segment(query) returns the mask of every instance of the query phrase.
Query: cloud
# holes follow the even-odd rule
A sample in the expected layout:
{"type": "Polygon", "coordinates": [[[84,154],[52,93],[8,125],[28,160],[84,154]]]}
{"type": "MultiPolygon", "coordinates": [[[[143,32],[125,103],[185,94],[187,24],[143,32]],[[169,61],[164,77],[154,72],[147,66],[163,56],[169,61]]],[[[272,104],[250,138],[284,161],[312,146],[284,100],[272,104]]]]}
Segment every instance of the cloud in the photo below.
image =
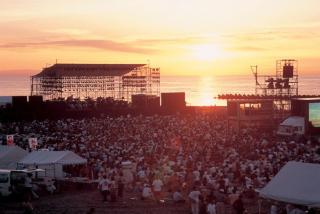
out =
{"type": "Polygon", "coordinates": [[[165,38],[160,38],[142,39],[138,39],[132,42],[135,44],[142,45],[165,44],[179,44],[183,43],[184,44],[201,43],[209,41],[211,38],[208,36],[191,36],[187,37],[183,37],[165,38]]]}
{"type": "Polygon", "coordinates": [[[311,27],[307,26],[305,27],[299,26],[295,26],[297,27],[283,27],[273,28],[265,30],[245,33],[226,34],[222,35],[223,38],[236,40],[237,41],[244,41],[253,42],[253,41],[257,42],[262,41],[260,42],[275,41],[280,39],[299,40],[312,39],[319,38],[320,35],[319,28],[311,27]]]}
{"type": "Polygon", "coordinates": [[[140,47],[138,47],[132,44],[128,43],[124,43],[116,42],[112,40],[99,40],[77,39],[70,39],[68,40],[47,41],[35,42],[24,42],[10,43],[0,44],[0,48],[38,48],[55,47],[59,46],[60,47],[67,47],[92,48],[106,50],[110,51],[125,52],[130,53],[147,54],[156,53],[157,51],[158,50],[148,48],[140,47]]]}
{"type": "Polygon", "coordinates": [[[235,46],[237,47],[232,47],[228,48],[229,50],[236,51],[252,52],[255,52],[266,51],[270,49],[254,46],[235,46]]]}

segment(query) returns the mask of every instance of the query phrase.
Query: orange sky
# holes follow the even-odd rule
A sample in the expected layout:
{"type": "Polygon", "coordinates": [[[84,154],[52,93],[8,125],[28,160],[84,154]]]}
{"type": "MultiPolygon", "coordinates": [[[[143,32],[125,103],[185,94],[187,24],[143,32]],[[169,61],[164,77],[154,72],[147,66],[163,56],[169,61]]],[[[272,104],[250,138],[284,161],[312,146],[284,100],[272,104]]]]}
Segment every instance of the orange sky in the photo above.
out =
{"type": "Polygon", "coordinates": [[[316,73],[320,65],[320,0],[314,0],[199,0],[74,0],[70,1],[60,0],[1,0],[0,7],[0,73],[15,72],[29,74],[31,70],[38,71],[48,64],[53,64],[57,58],[60,63],[147,63],[149,59],[151,64],[160,67],[163,75],[207,75],[250,74],[250,65],[258,64],[264,73],[274,72],[275,60],[282,58],[294,58],[299,60],[299,67],[300,73],[316,73]]]}

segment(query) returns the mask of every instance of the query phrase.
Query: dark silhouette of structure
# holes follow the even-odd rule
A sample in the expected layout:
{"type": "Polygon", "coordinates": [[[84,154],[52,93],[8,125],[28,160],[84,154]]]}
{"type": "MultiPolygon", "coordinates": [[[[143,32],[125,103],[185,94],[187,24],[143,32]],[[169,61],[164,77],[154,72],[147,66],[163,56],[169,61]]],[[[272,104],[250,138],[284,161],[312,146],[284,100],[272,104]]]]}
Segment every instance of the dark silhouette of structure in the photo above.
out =
{"type": "Polygon", "coordinates": [[[138,94],[155,95],[159,96],[160,92],[160,68],[152,68],[146,64],[56,64],[52,66],[45,68],[38,74],[31,77],[31,95],[39,95],[43,96],[44,100],[50,100],[69,97],[82,99],[89,98],[97,99],[99,97],[111,97],[116,100],[120,100],[131,101],[131,95],[138,94]]]}
{"type": "Polygon", "coordinates": [[[162,109],[169,112],[173,112],[184,111],[186,107],[185,96],[185,92],[173,92],[169,93],[161,93],[161,105],[162,109]]]}
{"type": "Polygon", "coordinates": [[[219,98],[227,99],[228,107],[228,123],[230,128],[233,127],[236,131],[240,131],[240,129],[251,126],[253,127],[268,128],[273,128],[279,124],[284,119],[290,115],[291,107],[291,99],[294,97],[298,97],[298,61],[291,59],[285,59],[276,61],[276,70],[275,75],[258,75],[258,66],[250,66],[255,79],[255,95],[220,95],[219,98]]]}

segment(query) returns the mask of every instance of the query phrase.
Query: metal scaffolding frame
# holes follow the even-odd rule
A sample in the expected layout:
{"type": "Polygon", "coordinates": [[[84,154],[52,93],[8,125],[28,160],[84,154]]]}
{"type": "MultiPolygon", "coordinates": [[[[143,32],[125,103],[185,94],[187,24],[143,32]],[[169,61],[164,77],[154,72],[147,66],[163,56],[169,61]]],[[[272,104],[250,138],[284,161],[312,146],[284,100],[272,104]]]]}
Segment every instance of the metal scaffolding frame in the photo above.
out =
{"type": "Polygon", "coordinates": [[[154,95],[159,96],[160,94],[160,68],[152,68],[148,65],[144,64],[56,64],[50,67],[45,68],[38,74],[31,77],[31,95],[39,95],[43,96],[45,100],[59,99],[61,98],[65,99],[69,97],[82,99],[89,98],[95,99],[99,97],[111,97],[117,100],[131,101],[131,95],[138,94],[154,95]]]}
{"type": "Polygon", "coordinates": [[[252,72],[255,78],[255,91],[256,95],[268,96],[273,98],[274,102],[274,119],[281,120],[287,116],[288,116],[291,108],[291,98],[298,96],[298,61],[293,59],[284,59],[276,61],[276,75],[258,75],[258,66],[251,66],[252,72]]]}

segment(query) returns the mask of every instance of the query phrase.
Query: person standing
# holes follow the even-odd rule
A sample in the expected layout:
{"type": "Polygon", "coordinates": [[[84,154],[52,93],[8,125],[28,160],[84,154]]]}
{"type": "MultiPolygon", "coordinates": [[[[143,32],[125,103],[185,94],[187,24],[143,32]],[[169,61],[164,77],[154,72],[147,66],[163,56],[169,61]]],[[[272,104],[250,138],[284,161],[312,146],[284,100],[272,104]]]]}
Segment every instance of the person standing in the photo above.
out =
{"type": "Polygon", "coordinates": [[[195,187],[193,187],[191,192],[190,192],[188,196],[190,200],[191,204],[191,210],[192,214],[199,214],[199,205],[201,192],[195,187]]]}
{"type": "Polygon", "coordinates": [[[273,204],[270,209],[270,214],[277,214],[277,206],[274,204],[273,204]]]}
{"type": "Polygon", "coordinates": [[[143,188],[142,193],[141,199],[144,200],[152,199],[153,197],[152,191],[149,185],[147,184],[145,184],[143,188]]]}
{"type": "Polygon", "coordinates": [[[210,214],[216,214],[216,206],[214,200],[212,200],[208,203],[207,208],[207,213],[210,214]]]}
{"type": "Polygon", "coordinates": [[[117,187],[116,182],[114,176],[113,177],[112,175],[111,180],[109,184],[109,189],[111,202],[116,202],[117,198],[117,187]]]}
{"type": "Polygon", "coordinates": [[[29,200],[27,199],[26,201],[22,203],[22,208],[23,206],[24,210],[23,214],[32,214],[34,213],[34,209],[33,206],[29,200]]]}
{"type": "Polygon", "coordinates": [[[99,182],[99,190],[100,190],[103,197],[103,202],[106,202],[107,200],[107,198],[109,194],[109,186],[110,182],[107,178],[105,174],[102,179],[99,182]]]}
{"type": "Polygon", "coordinates": [[[153,182],[152,184],[155,198],[158,202],[159,198],[160,200],[161,194],[163,183],[159,178],[156,178],[153,182]]]}
{"type": "Polygon", "coordinates": [[[40,197],[33,191],[32,178],[32,173],[28,173],[26,177],[25,178],[24,182],[25,192],[26,197],[28,200],[32,200],[32,198],[34,198],[38,199],[40,197]]]}
{"type": "Polygon", "coordinates": [[[233,203],[233,208],[235,209],[236,213],[237,214],[243,214],[244,212],[244,207],[242,199],[242,195],[239,195],[238,199],[233,203]]]}
{"type": "Polygon", "coordinates": [[[118,197],[121,198],[123,197],[124,187],[124,178],[122,172],[120,172],[120,173],[117,184],[118,184],[118,197]]]}

